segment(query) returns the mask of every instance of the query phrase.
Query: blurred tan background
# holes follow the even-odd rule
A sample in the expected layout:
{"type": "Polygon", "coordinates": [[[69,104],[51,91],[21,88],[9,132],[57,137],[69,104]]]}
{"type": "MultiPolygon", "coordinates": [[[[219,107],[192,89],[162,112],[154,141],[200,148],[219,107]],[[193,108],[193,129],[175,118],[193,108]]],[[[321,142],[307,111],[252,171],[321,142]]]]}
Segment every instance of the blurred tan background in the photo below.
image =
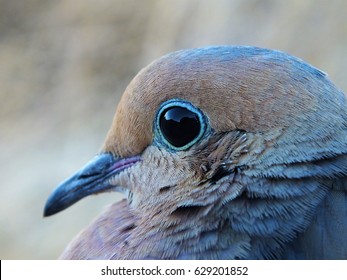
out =
{"type": "Polygon", "coordinates": [[[264,0],[213,0],[209,1],[187,0],[166,1],[162,0],[137,1],[133,0],[66,0],[58,1],[36,0],[0,0],[0,187],[0,259],[55,259],[75,234],[92,220],[106,205],[120,198],[118,194],[112,193],[86,198],[56,216],[42,219],[42,211],[46,198],[57,184],[78,169],[98,152],[112,119],[115,107],[125,87],[137,72],[154,59],[168,52],[178,49],[221,44],[252,45],[283,50],[300,57],[328,73],[330,77],[342,90],[347,91],[347,0],[302,0],[286,1],[264,0]]]}

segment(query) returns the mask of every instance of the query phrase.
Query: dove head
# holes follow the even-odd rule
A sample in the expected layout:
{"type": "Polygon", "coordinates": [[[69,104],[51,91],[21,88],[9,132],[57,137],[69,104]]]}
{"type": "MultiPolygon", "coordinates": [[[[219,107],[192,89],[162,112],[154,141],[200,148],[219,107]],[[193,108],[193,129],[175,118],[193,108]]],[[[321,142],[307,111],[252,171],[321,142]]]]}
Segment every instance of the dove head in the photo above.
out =
{"type": "MultiPolygon", "coordinates": [[[[162,57],[140,71],[126,89],[118,106],[110,129],[101,152],[81,170],[60,185],[53,193],[46,204],[45,215],[51,215],[64,209],[87,195],[108,191],[123,191],[128,198],[129,208],[141,219],[144,229],[147,224],[159,228],[169,236],[178,231],[185,232],[181,237],[183,242],[197,236],[208,238],[210,246],[220,240],[224,240],[216,255],[227,258],[272,257],[281,249],[281,244],[288,242],[308,225],[315,209],[327,193],[330,179],[340,174],[346,166],[337,166],[333,159],[346,152],[346,102],[344,94],[329,81],[324,73],[296,58],[281,52],[253,47],[222,46],[178,51],[162,57]],[[260,242],[260,235],[266,236],[268,243],[260,242]],[[217,229],[219,236],[211,238],[212,232],[217,229]],[[186,232],[193,228],[192,234],[186,232]]],[[[180,258],[188,257],[188,248],[184,254],[179,250],[167,257],[180,258]]]]}
{"type": "Polygon", "coordinates": [[[342,96],[329,93],[337,91],[326,78],[324,73],[298,59],[277,51],[263,49],[251,47],[212,47],[206,48],[178,51],[167,55],[155,61],[141,71],[132,81],[127,88],[118,106],[112,125],[105,142],[104,150],[123,157],[142,153],[150,144],[159,144],[157,135],[160,130],[156,122],[160,110],[164,102],[177,99],[189,103],[203,114],[209,127],[217,133],[239,130],[264,133],[290,126],[298,119],[304,130],[310,125],[315,126],[312,122],[320,122],[325,116],[321,114],[313,115],[316,110],[320,111],[323,104],[332,111],[340,109],[342,96]]]}

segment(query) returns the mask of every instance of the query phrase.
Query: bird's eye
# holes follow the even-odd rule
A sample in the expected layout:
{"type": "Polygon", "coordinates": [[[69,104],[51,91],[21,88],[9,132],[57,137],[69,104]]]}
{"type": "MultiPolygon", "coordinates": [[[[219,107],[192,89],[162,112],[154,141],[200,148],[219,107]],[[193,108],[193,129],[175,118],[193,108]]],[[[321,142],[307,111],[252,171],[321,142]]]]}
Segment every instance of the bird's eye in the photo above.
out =
{"type": "Polygon", "coordinates": [[[158,123],[159,130],[162,136],[167,143],[177,149],[181,150],[186,149],[193,145],[202,135],[205,129],[204,120],[201,112],[189,103],[184,102],[174,101],[162,107],[158,115],[158,123]]]}

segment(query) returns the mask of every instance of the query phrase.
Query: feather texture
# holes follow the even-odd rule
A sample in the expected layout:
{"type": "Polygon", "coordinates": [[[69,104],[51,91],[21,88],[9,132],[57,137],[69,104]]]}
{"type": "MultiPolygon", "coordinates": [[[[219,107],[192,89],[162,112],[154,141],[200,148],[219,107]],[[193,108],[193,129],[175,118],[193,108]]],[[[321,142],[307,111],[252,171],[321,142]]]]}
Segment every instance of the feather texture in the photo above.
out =
{"type": "MultiPolygon", "coordinates": [[[[142,70],[128,86],[119,104],[101,153],[80,171],[59,186],[46,205],[46,213],[50,215],[62,210],[84,196],[104,191],[123,191],[128,199],[112,205],[73,240],[61,257],[68,259],[347,259],[347,105],[345,95],[333,85],[326,74],[299,59],[278,51],[249,47],[220,46],[174,52],[157,60],[142,70]],[[186,122],[200,131],[186,138],[192,140],[182,147],[171,145],[161,127],[162,123],[170,128],[180,116],[173,110],[173,121],[161,113],[178,107],[186,122]]],[[[185,128],[183,121],[178,126],[185,128]]],[[[184,133],[193,133],[187,128],[184,133]]],[[[178,129],[176,134],[183,133],[178,129]]]]}

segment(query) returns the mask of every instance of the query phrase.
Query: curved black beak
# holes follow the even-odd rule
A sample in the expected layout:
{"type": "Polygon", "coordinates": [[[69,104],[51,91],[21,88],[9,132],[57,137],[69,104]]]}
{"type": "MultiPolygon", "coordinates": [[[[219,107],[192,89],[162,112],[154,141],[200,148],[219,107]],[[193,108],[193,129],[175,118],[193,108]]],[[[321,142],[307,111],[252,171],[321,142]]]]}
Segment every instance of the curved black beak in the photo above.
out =
{"type": "Polygon", "coordinates": [[[71,177],[61,183],[50,195],[45,205],[44,212],[44,217],[50,216],[59,212],[67,208],[81,199],[89,195],[107,191],[115,188],[116,186],[109,183],[109,179],[124,170],[128,168],[140,160],[139,156],[127,158],[118,158],[109,153],[103,153],[96,156],[81,169],[71,177]]]}

